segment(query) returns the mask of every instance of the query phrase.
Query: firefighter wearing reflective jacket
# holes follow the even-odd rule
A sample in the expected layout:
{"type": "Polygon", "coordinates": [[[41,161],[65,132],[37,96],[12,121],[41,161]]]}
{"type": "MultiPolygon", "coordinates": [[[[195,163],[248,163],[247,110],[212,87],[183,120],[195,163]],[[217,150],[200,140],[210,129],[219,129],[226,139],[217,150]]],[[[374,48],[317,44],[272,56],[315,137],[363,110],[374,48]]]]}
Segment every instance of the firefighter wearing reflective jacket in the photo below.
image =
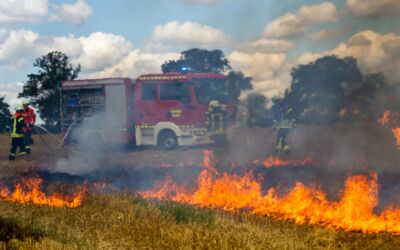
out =
{"type": "Polygon", "coordinates": [[[24,134],[25,143],[26,151],[28,154],[31,153],[31,146],[34,142],[32,138],[32,133],[33,127],[36,121],[36,115],[33,109],[29,107],[29,102],[24,100],[22,104],[24,109],[23,112],[23,116],[25,124],[26,122],[27,127],[26,131],[24,134]]]}
{"type": "Polygon", "coordinates": [[[16,112],[13,117],[12,121],[11,142],[11,148],[9,154],[9,160],[14,160],[15,158],[16,152],[18,147],[19,147],[20,155],[25,155],[26,153],[25,145],[24,140],[24,132],[26,131],[27,127],[24,121],[23,114],[23,108],[24,107],[20,106],[16,108],[16,112]]]}
{"type": "Polygon", "coordinates": [[[226,143],[227,139],[226,126],[226,112],[224,109],[217,100],[211,100],[208,107],[208,112],[206,112],[206,121],[207,129],[210,135],[211,139],[212,139],[218,144],[222,144],[226,143]]]}
{"type": "Polygon", "coordinates": [[[285,153],[289,153],[291,149],[289,144],[286,141],[287,136],[290,131],[295,125],[294,120],[290,119],[292,115],[292,109],[290,108],[282,107],[279,112],[278,120],[274,120],[274,126],[277,130],[276,143],[275,149],[277,154],[285,153]]]}

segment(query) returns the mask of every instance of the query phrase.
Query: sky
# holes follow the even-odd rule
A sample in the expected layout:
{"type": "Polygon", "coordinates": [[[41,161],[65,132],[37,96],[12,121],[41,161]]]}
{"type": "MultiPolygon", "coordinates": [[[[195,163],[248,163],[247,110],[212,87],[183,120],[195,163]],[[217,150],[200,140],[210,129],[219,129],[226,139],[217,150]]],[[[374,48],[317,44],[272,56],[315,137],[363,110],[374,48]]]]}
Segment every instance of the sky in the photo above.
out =
{"type": "Polygon", "coordinates": [[[160,72],[162,63],[168,60],[178,59],[182,51],[192,48],[221,49],[229,61],[234,70],[241,71],[253,78],[253,90],[269,97],[280,95],[290,86],[290,72],[293,67],[311,62],[322,56],[335,54],[339,57],[354,56],[364,73],[384,72],[392,84],[400,83],[400,0],[333,0],[329,1],[307,0],[112,0],[0,0],[0,95],[6,95],[6,100],[12,107],[19,102],[17,96],[29,74],[36,73],[38,69],[32,66],[35,59],[52,51],[56,50],[66,53],[74,65],[80,64],[82,68],[79,78],[93,78],[121,76],[135,78],[141,74],[160,72]]]}

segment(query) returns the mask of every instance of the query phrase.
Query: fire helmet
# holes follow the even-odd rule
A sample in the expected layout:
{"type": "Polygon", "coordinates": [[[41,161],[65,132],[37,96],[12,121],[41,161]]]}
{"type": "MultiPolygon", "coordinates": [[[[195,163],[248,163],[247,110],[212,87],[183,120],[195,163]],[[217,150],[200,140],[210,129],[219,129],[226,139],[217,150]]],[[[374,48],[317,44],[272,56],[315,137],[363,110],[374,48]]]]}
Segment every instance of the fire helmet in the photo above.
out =
{"type": "Polygon", "coordinates": [[[25,107],[29,105],[29,101],[27,100],[23,100],[22,102],[22,106],[25,107]]]}
{"type": "Polygon", "coordinates": [[[21,104],[17,104],[15,108],[15,111],[23,111],[24,109],[23,105],[21,104]]]}

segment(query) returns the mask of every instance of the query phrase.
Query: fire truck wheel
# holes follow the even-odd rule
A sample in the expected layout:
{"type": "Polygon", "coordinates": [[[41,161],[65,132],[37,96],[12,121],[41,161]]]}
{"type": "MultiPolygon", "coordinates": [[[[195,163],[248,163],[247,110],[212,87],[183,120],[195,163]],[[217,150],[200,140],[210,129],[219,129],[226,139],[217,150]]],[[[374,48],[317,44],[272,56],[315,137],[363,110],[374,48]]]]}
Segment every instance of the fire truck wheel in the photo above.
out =
{"type": "Polygon", "coordinates": [[[162,130],[158,136],[158,141],[157,139],[158,145],[158,146],[165,150],[172,150],[178,147],[177,137],[173,131],[168,130],[164,130],[163,132],[162,130]]]}

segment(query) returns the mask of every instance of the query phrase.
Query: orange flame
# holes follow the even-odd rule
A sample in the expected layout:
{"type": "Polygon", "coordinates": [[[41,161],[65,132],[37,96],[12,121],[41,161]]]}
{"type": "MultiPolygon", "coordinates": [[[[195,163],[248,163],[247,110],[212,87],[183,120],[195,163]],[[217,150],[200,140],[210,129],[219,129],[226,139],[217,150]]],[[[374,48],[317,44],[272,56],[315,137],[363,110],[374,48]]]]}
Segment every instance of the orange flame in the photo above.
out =
{"type": "MultiPolygon", "coordinates": [[[[392,116],[391,112],[389,111],[385,111],[383,115],[378,121],[381,125],[387,125],[390,121],[393,126],[393,121],[390,120],[396,120],[396,113],[392,116]],[[394,119],[393,117],[394,115],[394,119]]],[[[397,147],[400,148],[400,127],[393,127],[392,125],[392,131],[396,140],[397,147]]],[[[398,123],[398,120],[397,121],[398,123]]]]}
{"type": "Polygon", "coordinates": [[[347,178],[344,189],[338,201],[329,201],[326,195],[320,188],[308,187],[298,181],[294,188],[286,195],[279,197],[276,189],[272,188],[265,194],[263,194],[261,185],[249,172],[243,176],[232,176],[225,173],[221,176],[217,177],[207,168],[201,172],[197,181],[197,188],[191,192],[177,185],[169,178],[155,189],[141,194],[148,198],[170,199],[177,202],[182,202],[207,207],[223,209],[229,211],[239,211],[244,210],[257,215],[270,216],[287,220],[292,220],[298,224],[315,224],[324,226],[328,228],[367,232],[389,232],[400,234],[400,209],[389,208],[385,210],[378,216],[374,211],[378,203],[378,193],[377,174],[351,176],[347,178]]]}
{"type": "Polygon", "coordinates": [[[38,178],[31,178],[27,180],[22,179],[22,183],[18,183],[15,187],[15,191],[12,193],[6,188],[0,189],[0,199],[6,201],[22,203],[31,203],[37,205],[47,205],[55,207],[68,207],[73,208],[77,207],[81,205],[84,198],[86,191],[86,187],[82,188],[77,192],[70,196],[64,196],[61,194],[57,193],[47,196],[44,192],[40,191],[40,187],[42,183],[42,179],[38,178]]]}
{"type": "MultiPolygon", "coordinates": [[[[313,165],[317,165],[317,163],[309,157],[308,157],[303,160],[286,160],[279,157],[273,156],[269,156],[261,163],[267,168],[275,167],[288,166],[296,166],[313,165]]],[[[253,162],[253,163],[257,164],[261,162],[258,160],[253,162]]]]}
{"type": "Polygon", "coordinates": [[[392,128],[392,131],[396,139],[397,148],[398,146],[400,149],[400,127],[396,127],[398,128],[392,128]]]}
{"type": "Polygon", "coordinates": [[[390,120],[390,111],[385,111],[383,115],[379,120],[378,118],[378,122],[382,125],[386,125],[390,120]]]}

